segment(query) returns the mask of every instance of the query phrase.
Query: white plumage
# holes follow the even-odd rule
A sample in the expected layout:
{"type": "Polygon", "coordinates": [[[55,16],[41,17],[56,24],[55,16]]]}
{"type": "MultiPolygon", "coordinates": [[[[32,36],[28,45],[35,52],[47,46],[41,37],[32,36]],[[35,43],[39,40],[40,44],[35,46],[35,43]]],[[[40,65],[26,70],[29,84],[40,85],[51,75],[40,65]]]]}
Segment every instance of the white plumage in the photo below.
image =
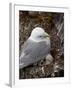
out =
{"type": "Polygon", "coordinates": [[[50,39],[49,35],[45,32],[43,28],[37,27],[33,29],[30,36],[24,44],[22,50],[21,54],[19,58],[19,68],[22,68],[34,63],[37,62],[42,59],[46,57],[50,52],[50,39]]]}

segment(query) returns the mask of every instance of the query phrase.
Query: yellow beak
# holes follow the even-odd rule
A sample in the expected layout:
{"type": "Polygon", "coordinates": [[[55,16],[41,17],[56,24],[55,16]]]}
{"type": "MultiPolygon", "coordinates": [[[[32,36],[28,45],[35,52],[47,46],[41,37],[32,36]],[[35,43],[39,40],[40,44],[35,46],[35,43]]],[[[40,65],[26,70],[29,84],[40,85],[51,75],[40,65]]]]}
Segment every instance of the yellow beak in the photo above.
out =
{"type": "Polygon", "coordinates": [[[51,36],[46,33],[44,33],[44,37],[49,37],[51,36]]]}

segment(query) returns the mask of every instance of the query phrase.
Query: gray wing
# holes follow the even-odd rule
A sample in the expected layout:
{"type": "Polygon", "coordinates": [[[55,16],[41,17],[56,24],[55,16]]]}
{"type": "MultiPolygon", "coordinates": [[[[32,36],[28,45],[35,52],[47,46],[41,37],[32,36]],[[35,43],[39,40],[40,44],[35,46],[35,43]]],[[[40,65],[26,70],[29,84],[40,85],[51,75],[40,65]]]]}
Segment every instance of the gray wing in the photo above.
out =
{"type": "Polygon", "coordinates": [[[50,51],[50,45],[46,44],[47,43],[43,41],[43,42],[36,43],[30,40],[26,40],[28,41],[24,43],[26,44],[23,45],[22,51],[20,56],[19,63],[20,66],[18,67],[22,68],[27,66],[40,60],[46,56],[50,51]]]}

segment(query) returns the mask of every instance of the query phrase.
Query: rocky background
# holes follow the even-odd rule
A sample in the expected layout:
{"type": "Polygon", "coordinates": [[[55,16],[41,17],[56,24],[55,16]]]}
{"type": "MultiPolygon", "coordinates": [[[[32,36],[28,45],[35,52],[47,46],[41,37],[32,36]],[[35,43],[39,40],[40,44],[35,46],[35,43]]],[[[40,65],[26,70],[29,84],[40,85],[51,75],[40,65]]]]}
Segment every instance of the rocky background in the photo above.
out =
{"type": "Polygon", "coordinates": [[[60,13],[44,12],[24,11],[19,11],[19,52],[20,54],[23,43],[27,40],[30,35],[32,30],[36,27],[38,26],[43,28],[51,37],[51,52],[50,52],[53,58],[53,59],[49,64],[45,59],[40,61],[35,64],[29,66],[19,70],[19,79],[25,79],[40,78],[47,78],[60,77],[64,77],[64,13],[60,13]]]}

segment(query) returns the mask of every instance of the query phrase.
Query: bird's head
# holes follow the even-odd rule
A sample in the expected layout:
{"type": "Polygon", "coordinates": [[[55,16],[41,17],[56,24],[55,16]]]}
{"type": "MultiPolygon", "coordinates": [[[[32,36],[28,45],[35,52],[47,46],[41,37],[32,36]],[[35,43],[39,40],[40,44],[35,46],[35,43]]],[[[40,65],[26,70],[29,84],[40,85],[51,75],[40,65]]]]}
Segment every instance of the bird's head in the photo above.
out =
{"type": "Polygon", "coordinates": [[[43,30],[45,29],[38,27],[37,27],[32,30],[30,38],[34,40],[41,41],[41,40],[50,39],[50,35],[43,30]]]}

